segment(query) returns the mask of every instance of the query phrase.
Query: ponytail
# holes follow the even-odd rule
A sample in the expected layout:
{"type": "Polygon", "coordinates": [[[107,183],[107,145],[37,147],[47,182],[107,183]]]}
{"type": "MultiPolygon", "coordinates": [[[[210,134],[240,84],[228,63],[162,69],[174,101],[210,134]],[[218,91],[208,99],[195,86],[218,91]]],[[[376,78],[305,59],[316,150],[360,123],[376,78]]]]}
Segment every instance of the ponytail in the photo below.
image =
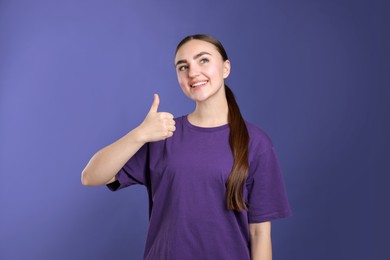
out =
{"type": "Polygon", "coordinates": [[[241,114],[233,93],[225,83],[225,91],[228,104],[228,121],[230,129],[229,143],[231,148],[234,160],[232,169],[227,181],[226,188],[226,193],[227,209],[240,211],[248,209],[244,197],[244,187],[249,168],[248,157],[249,134],[244,120],[241,114]]]}

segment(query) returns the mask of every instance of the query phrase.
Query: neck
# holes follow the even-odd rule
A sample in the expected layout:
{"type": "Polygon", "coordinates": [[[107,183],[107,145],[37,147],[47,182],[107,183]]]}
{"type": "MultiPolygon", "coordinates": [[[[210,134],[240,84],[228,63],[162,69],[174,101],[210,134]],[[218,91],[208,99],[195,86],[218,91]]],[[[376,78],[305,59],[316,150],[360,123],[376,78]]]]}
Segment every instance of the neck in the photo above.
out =
{"type": "Polygon", "coordinates": [[[228,104],[225,97],[218,101],[214,100],[210,100],[196,103],[196,107],[194,111],[188,116],[188,120],[194,125],[202,127],[215,127],[227,124],[228,122],[228,104]]]}

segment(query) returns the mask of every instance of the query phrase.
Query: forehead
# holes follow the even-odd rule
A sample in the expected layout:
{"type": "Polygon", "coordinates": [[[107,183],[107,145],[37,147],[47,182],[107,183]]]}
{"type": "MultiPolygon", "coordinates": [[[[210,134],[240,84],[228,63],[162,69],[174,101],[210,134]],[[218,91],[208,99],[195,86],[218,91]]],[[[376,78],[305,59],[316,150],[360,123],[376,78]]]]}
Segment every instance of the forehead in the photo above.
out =
{"type": "Polygon", "coordinates": [[[192,60],[193,57],[199,53],[203,52],[207,52],[211,54],[212,55],[220,55],[216,47],[212,44],[208,42],[194,39],[182,45],[177,52],[175,58],[175,62],[178,60],[184,60],[182,59],[188,60],[192,60]]]}

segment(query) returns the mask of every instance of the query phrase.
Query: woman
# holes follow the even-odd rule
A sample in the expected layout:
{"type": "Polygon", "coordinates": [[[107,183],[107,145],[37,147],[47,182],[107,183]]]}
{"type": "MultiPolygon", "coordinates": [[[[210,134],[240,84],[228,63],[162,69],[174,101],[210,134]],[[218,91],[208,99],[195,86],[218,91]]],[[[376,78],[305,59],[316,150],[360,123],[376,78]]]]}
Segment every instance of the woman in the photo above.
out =
{"type": "Polygon", "coordinates": [[[176,48],[175,63],[178,80],[184,94],[196,103],[195,111],[186,116],[175,118],[169,113],[158,111],[159,97],[155,94],[151,109],[142,123],[119,140],[97,152],[91,159],[82,173],[82,184],[87,185],[106,185],[113,191],[135,184],[144,184],[147,188],[150,201],[150,224],[145,249],[144,259],[164,259],[175,260],[192,259],[233,260],[256,259],[267,260],[272,259],[271,232],[271,220],[291,215],[275,151],[271,141],[262,130],[243,120],[231,90],[223,83],[230,73],[230,62],[223,47],[219,41],[208,35],[194,35],[184,38],[176,48]]]}

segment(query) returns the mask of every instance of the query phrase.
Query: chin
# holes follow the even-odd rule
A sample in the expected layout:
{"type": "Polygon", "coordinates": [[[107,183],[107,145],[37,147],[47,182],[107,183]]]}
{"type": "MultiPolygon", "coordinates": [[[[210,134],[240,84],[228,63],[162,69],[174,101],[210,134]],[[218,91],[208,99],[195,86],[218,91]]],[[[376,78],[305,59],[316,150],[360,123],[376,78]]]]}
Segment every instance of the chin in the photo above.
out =
{"type": "Polygon", "coordinates": [[[200,95],[195,95],[191,97],[191,99],[197,102],[202,102],[207,100],[211,97],[210,96],[200,95]]]}

